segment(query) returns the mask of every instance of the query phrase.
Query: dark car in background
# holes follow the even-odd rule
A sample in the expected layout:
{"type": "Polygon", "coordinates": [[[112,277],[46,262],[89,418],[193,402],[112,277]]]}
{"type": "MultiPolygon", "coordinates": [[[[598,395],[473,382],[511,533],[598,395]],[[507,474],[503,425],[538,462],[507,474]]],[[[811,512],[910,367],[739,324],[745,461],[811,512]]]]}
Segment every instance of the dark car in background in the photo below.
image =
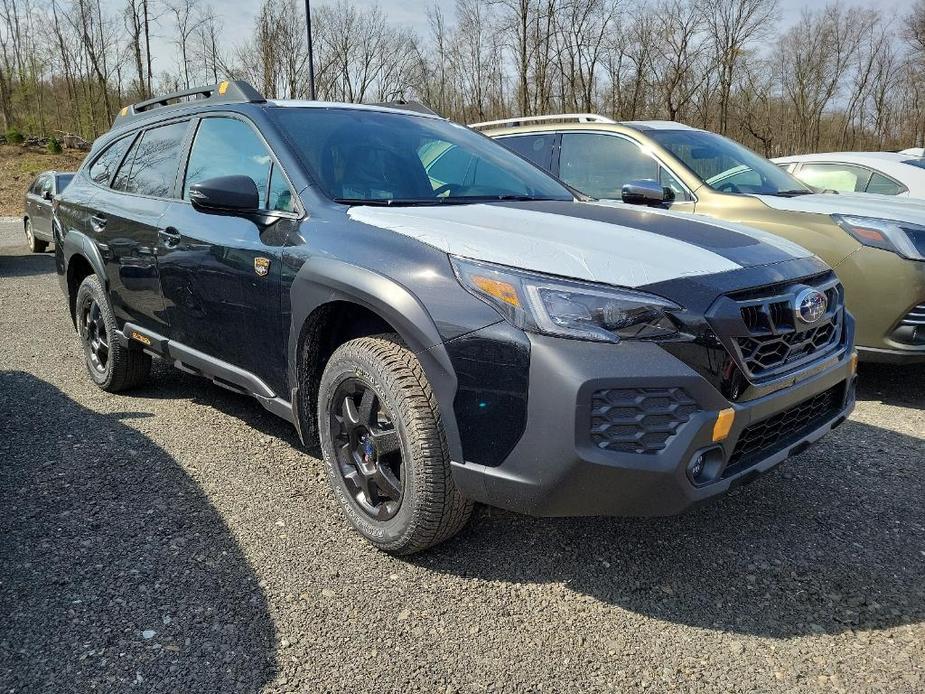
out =
{"type": "Polygon", "coordinates": [[[53,242],[52,227],[52,204],[55,196],[64,190],[74,176],[74,172],[65,172],[47,171],[38,175],[25,194],[23,223],[27,244],[32,252],[40,253],[45,251],[49,242],[53,242]]]}

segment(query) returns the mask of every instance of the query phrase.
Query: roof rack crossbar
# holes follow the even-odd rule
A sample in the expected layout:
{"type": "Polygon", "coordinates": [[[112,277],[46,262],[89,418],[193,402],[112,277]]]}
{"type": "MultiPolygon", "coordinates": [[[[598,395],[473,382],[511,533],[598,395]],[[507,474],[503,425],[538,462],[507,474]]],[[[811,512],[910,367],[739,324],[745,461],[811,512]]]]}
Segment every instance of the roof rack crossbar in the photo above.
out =
{"type": "Polygon", "coordinates": [[[124,107],[117,116],[115,122],[121,123],[132,117],[146,113],[154,109],[185,105],[186,101],[180,101],[188,97],[199,97],[195,100],[202,100],[217,103],[248,102],[257,103],[265,101],[264,96],[245,81],[224,81],[216,84],[183,90],[156,97],[124,107]]]}
{"type": "Polygon", "coordinates": [[[590,123],[613,124],[617,122],[606,117],[595,114],[587,113],[570,113],[568,114],[558,114],[534,116],[528,116],[481,122],[469,125],[470,128],[478,129],[502,126],[514,127],[525,124],[534,122],[555,121],[575,121],[581,123],[590,123]]]}

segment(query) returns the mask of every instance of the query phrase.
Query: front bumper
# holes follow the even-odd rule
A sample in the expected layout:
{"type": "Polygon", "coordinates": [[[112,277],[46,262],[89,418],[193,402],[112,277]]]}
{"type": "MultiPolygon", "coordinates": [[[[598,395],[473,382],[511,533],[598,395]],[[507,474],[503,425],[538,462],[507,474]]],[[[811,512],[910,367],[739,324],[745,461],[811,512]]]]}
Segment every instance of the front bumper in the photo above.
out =
{"type": "Polygon", "coordinates": [[[854,407],[854,370],[848,349],[834,365],[782,391],[751,401],[732,405],[701,376],[654,343],[625,343],[616,346],[531,335],[530,381],[527,426],[517,445],[500,465],[492,467],[470,463],[453,463],[454,479],[463,494],[477,501],[523,513],[541,516],[578,516],[601,515],[653,516],[676,514],[697,502],[715,496],[800,452],[844,421],[854,407]],[[592,395],[604,389],[681,389],[697,406],[660,451],[635,453],[602,449],[592,437],[592,395]],[[701,452],[713,446],[713,427],[719,411],[733,406],[736,416],[728,438],[719,446],[725,466],[745,429],[830,391],[838,394],[833,408],[801,430],[784,434],[763,452],[720,473],[714,481],[697,486],[688,475],[689,462],[701,452]]]}
{"type": "Polygon", "coordinates": [[[835,270],[845,289],[847,307],[856,320],[856,345],[862,361],[908,364],[925,362],[925,344],[910,344],[899,339],[897,332],[906,316],[919,305],[925,303],[925,262],[904,259],[894,253],[874,248],[862,247],[836,266],[835,270]]]}

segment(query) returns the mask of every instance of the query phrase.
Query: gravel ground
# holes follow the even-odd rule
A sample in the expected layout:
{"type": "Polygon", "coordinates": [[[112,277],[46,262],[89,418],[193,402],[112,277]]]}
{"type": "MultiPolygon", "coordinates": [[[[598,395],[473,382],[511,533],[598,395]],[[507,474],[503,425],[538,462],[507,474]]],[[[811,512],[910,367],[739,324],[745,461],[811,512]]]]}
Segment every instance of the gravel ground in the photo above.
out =
{"type": "Polygon", "coordinates": [[[864,368],[859,405],[853,419],[814,448],[748,487],[678,518],[651,520],[599,519],[538,520],[482,508],[463,535],[431,552],[404,562],[378,553],[345,528],[328,491],[320,464],[301,448],[293,430],[252,401],[158,363],[151,386],[123,397],[101,393],[90,383],[54,274],[53,255],[30,256],[24,250],[18,223],[2,223],[0,238],[0,692],[485,691],[918,692],[925,690],[925,369],[864,368]]]}

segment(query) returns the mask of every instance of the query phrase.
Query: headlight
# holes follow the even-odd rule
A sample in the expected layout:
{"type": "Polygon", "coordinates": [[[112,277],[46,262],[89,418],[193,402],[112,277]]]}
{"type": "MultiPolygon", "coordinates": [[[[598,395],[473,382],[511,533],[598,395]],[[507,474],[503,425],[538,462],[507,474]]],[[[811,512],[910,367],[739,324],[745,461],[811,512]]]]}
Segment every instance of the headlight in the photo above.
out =
{"type": "Polygon", "coordinates": [[[896,253],[906,258],[925,261],[925,226],[899,221],[836,214],[831,217],[837,224],[862,244],[896,253]]]}
{"type": "Polygon", "coordinates": [[[639,292],[539,275],[503,266],[451,257],[452,263],[460,283],[471,293],[495,307],[509,322],[526,331],[579,339],[612,342],[623,340],[660,340],[677,336],[679,331],[669,312],[684,310],[677,305],[660,297],[639,292]]]}

